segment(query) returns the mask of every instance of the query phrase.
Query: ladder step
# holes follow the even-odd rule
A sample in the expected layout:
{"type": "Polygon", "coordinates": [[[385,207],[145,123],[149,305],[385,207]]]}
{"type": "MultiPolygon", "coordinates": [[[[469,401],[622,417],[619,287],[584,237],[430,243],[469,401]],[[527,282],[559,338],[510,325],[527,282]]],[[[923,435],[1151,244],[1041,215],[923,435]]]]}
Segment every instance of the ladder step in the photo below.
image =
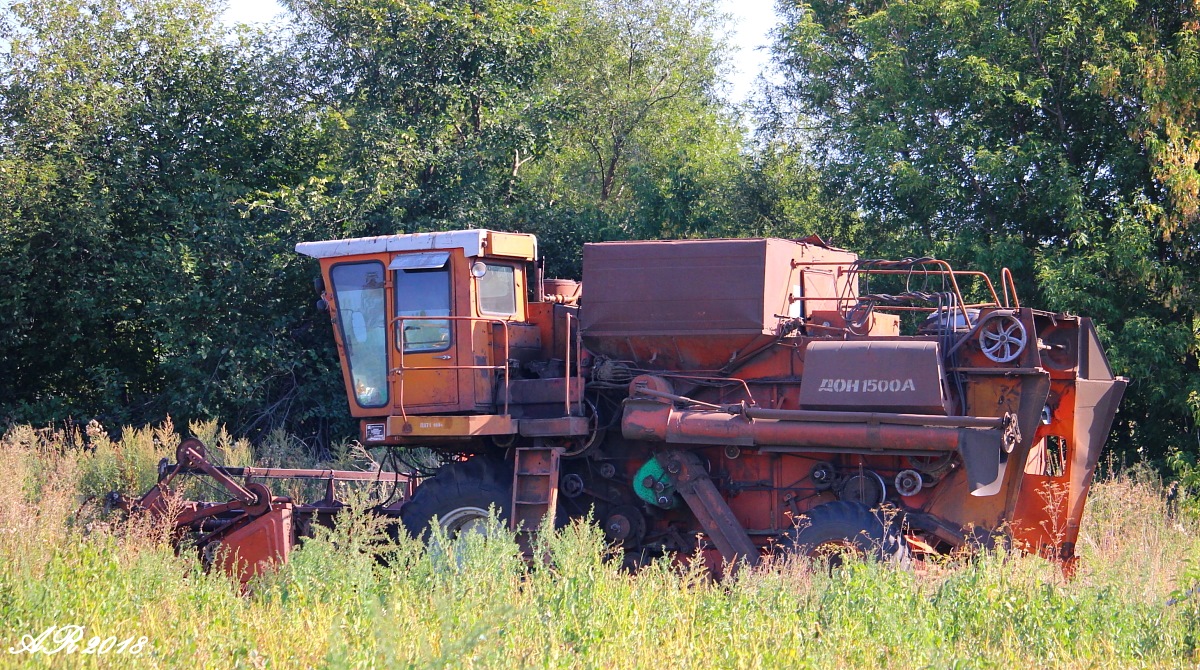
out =
{"type": "Polygon", "coordinates": [[[535,446],[531,448],[517,448],[515,456],[512,504],[513,508],[510,523],[512,528],[522,527],[524,534],[535,532],[542,520],[548,516],[553,517],[556,510],[559,466],[559,459],[562,449],[558,447],[535,446]]]}

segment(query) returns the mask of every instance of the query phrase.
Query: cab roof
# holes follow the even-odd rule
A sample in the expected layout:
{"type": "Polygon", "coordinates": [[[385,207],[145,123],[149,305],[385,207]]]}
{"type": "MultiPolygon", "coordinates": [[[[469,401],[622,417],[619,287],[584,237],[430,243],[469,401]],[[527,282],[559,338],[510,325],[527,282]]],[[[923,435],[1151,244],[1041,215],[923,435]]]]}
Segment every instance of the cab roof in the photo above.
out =
{"type": "Polygon", "coordinates": [[[466,257],[489,256],[499,256],[532,260],[537,259],[537,243],[535,235],[476,229],[472,230],[449,231],[391,235],[298,243],[295,248],[298,253],[318,259],[395,252],[411,252],[462,249],[466,257]]]}

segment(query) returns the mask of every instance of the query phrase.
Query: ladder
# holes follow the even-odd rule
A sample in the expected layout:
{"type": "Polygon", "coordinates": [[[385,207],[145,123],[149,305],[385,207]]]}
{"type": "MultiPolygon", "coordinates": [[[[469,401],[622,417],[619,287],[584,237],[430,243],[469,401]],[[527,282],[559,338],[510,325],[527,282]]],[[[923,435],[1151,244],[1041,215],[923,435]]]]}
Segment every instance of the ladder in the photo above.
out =
{"type": "Polygon", "coordinates": [[[512,512],[509,526],[518,533],[518,540],[527,552],[530,546],[529,542],[547,516],[553,519],[556,512],[559,474],[559,459],[564,450],[560,447],[547,447],[541,439],[535,439],[533,447],[521,447],[516,449],[513,487],[512,512]]]}

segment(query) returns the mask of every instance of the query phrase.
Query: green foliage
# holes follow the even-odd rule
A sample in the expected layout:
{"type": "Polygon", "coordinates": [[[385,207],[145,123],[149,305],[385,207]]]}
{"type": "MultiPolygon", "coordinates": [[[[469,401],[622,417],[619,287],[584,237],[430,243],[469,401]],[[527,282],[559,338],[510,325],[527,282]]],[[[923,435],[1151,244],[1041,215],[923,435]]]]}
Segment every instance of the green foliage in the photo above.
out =
{"type": "Polygon", "coordinates": [[[742,235],[762,207],[776,226],[790,194],[762,181],[758,163],[743,151],[744,131],[717,94],[724,50],[719,36],[723,19],[708,0],[672,4],[653,0],[502,0],[438,2],[293,0],[291,29],[269,33],[222,28],[215,10],[203,3],[154,0],[29,0],[4,7],[0,31],[8,44],[0,84],[0,296],[0,420],[45,422],[96,417],[109,425],[157,421],[169,414],[184,422],[224,416],[234,434],[261,440],[282,426],[321,450],[352,430],[327,320],[311,309],[311,262],[291,252],[297,241],[447,228],[488,227],[538,233],[553,275],[576,276],[583,242],[634,237],[742,235]]]}
{"type": "Polygon", "coordinates": [[[81,465],[80,492],[85,497],[101,499],[110,492],[117,491],[129,493],[147,491],[157,480],[157,465],[164,457],[174,461],[179,439],[169,422],[158,428],[126,429],[119,440],[114,441],[98,423],[93,422],[86,427],[88,450],[79,460],[81,465]]]}
{"type": "Polygon", "coordinates": [[[914,0],[900,3],[782,3],[776,57],[785,81],[771,94],[780,102],[764,127],[777,138],[808,141],[820,158],[825,182],[857,204],[872,235],[888,255],[932,254],[994,273],[1005,264],[1013,269],[1025,304],[1096,317],[1118,372],[1134,380],[1118,421],[1116,447],[1158,459],[1173,451],[1195,449],[1198,413],[1187,401],[1200,379],[1195,226],[1200,118],[1197,114],[1197,8],[1187,3],[1070,2],[960,3],[941,0],[914,0]],[[806,132],[789,134],[786,129],[808,124],[806,132]]]}
{"type": "Polygon", "coordinates": [[[1200,606],[1193,592],[1200,558],[1196,518],[1173,513],[1167,490],[1143,468],[1097,482],[1081,530],[1079,575],[1070,581],[1043,559],[988,552],[968,561],[929,562],[912,571],[852,560],[837,569],[784,559],[715,581],[701,562],[657,560],[632,573],[623,569],[596,526],[580,522],[545,534],[535,551],[542,559],[527,563],[512,533],[494,518],[487,529],[451,539],[439,536],[427,547],[408,537],[390,542],[365,498],[354,498],[333,529],[318,526],[286,565],[253,581],[247,591],[223,574],[206,572],[194,552],[172,552],[164,530],[135,521],[111,525],[78,503],[84,454],[69,437],[17,427],[0,437],[0,468],[10,475],[0,481],[0,620],[5,622],[4,650],[52,625],[84,625],[88,635],[148,638],[143,654],[0,655],[0,667],[348,667],[780,667],[1177,667],[1196,662],[1200,606]]]}
{"type": "Polygon", "coordinates": [[[299,19],[300,33],[293,46],[307,57],[308,95],[323,102],[326,126],[336,145],[312,180],[296,192],[283,192],[280,203],[290,211],[315,209],[316,217],[339,221],[342,234],[381,234],[433,228],[480,227],[490,222],[492,212],[512,203],[521,166],[539,152],[548,138],[546,103],[536,84],[550,54],[550,41],[558,23],[554,4],[535,0],[488,0],[481,2],[412,3],[395,0],[336,2],[326,0],[294,0],[287,4],[299,19]]]}
{"type": "Polygon", "coordinates": [[[7,281],[0,288],[0,373],[7,379],[0,397],[0,417],[47,422],[69,416],[98,416],[111,424],[173,415],[186,418],[225,414],[245,434],[284,423],[320,430],[333,351],[312,333],[315,315],[308,314],[308,267],[289,252],[296,238],[314,236],[314,231],[293,229],[288,219],[240,205],[249,195],[300,181],[316,164],[318,147],[305,111],[281,84],[290,65],[277,44],[263,34],[226,32],[208,3],[109,0],[86,4],[33,1],[13,4],[5,15],[10,42],[0,86],[0,202],[0,266],[7,281]]]}
{"type": "Polygon", "coordinates": [[[718,18],[711,2],[704,0],[668,4],[647,0],[581,0],[566,9],[566,34],[548,84],[555,87],[563,132],[567,136],[557,161],[549,161],[563,191],[552,196],[559,201],[577,196],[600,203],[627,198],[625,182],[631,165],[651,163],[654,158],[671,158],[669,152],[726,150],[732,144],[711,133],[718,132],[721,110],[714,99],[721,47],[715,32],[718,18]],[[688,137],[707,131],[707,137],[688,137]]]}

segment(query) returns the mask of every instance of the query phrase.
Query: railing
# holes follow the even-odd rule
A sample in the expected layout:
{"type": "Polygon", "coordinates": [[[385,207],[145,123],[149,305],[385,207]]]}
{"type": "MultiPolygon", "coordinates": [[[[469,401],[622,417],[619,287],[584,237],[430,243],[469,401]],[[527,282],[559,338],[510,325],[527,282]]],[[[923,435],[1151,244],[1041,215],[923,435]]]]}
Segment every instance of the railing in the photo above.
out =
{"type": "Polygon", "coordinates": [[[389,375],[394,374],[398,381],[398,401],[402,418],[408,422],[404,400],[404,372],[420,370],[494,370],[503,372],[504,384],[504,416],[509,414],[510,377],[508,364],[510,347],[510,340],[507,321],[493,318],[468,316],[399,316],[392,319],[393,327],[400,333],[397,343],[399,354],[398,366],[389,371],[389,375]],[[504,334],[504,352],[502,365],[461,365],[453,364],[426,366],[406,366],[405,355],[410,355],[428,353],[432,354],[438,352],[406,352],[403,337],[403,323],[412,320],[435,321],[460,321],[483,322],[500,325],[504,334]]]}
{"type": "Polygon", "coordinates": [[[1005,300],[1005,307],[1010,307],[1016,309],[1020,309],[1020,303],[1017,295],[1014,278],[1008,267],[1003,268],[1001,277],[1005,300]],[[1011,290],[1012,303],[1009,302],[1010,292],[1010,286],[1011,290]]]}
{"type": "MultiPolygon", "coordinates": [[[[954,309],[961,315],[966,326],[971,329],[974,325],[967,310],[971,308],[1020,306],[1011,272],[1005,267],[1002,272],[1002,283],[1005,301],[1002,303],[989,276],[983,272],[975,270],[954,270],[946,261],[934,259],[918,259],[908,268],[886,267],[874,268],[834,261],[827,261],[804,263],[792,261],[793,268],[808,266],[837,266],[837,279],[849,275],[904,275],[926,278],[940,277],[948,279],[955,299],[954,309]],[[992,298],[991,302],[966,304],[958,281],[959,277],[970,277],[982,279],[992,298]],[[923,268],[933,265],[935,269],[923,268]]],[[[841,295],[837,297],[819,296],[793,296],[790,302],[822,301],[835,303],[840,312],[846,305],[859,302],[860,296],[841,295]]],[[[928,307],[880,304],[878,308],[890,311],[937,311],[938,307],[928,307]]],[[[900,262],[884,262],[880,265],[898,265],[900,262]]]]}
{"type": "Polygon", "coordinates": [[[578,318],[573,314],[567,311],[566,318],[567,333],[565,337],[564,372],[565,400],[565,416],[572,416],[571,397],[571,382],[572,376],[571,367],[572,339],[576,339],[575,346],[576,357],[575,364],[576,373],[582,371],[582,346],[581,331],[578,324],[578,318]],[[572,329],[572,321],[577,322],[572,329]]]}

